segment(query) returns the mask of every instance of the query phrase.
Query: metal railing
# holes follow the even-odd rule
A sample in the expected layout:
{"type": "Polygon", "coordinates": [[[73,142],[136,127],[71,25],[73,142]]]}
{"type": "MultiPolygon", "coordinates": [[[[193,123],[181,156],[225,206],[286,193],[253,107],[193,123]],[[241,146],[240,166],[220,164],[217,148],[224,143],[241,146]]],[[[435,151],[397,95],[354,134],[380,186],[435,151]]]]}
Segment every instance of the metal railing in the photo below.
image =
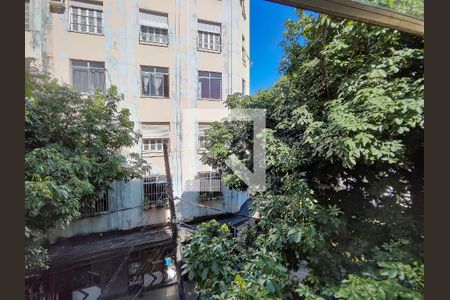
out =
{"type": "Polygon", "coordinates": [[[160,208],[167,207],[168,200],[167,187],[167,177],[164,175],[156,175],[152,176],[148,176],[143,178],[144,202],[144,206],[148,208],[160,208]]]}
{"type": "Polygon", "coordinates": [[[96,199],[92,204],[93,205],[87,205],[81,208],[81,218],[85,218],[94,216],[109,211],[109,193],[107,190],[103,195],[103,196],[96,199]]]}
{"type": "Polygon", "coordinates": [[[221,174],[217,172],[201,172],[197,175],[200,182],[200,186],[199,199],[201,201],[208,201],[219,200],[223,199],[223,195],[222,182],[221,174]]]}

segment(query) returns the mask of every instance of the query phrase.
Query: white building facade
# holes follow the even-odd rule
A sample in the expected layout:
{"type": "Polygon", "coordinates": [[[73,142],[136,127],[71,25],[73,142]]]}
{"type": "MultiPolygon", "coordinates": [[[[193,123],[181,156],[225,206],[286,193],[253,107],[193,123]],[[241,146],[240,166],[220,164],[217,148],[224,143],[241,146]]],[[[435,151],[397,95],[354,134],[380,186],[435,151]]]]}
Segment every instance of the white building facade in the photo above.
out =
{"type": "Polygon", "coordinates": [[[179,219],[187,221],[197,217],[237,211],[248,198],[247,193],[226,189],[221,182],[219,174],[200,162],[204,131],[211,122],[219,120],[226,115],[224,102],[228,95],[238,92],[248,94],[250,86],[249,33],[249,0],[107,0],[103,1],[65,0],[25,0],[25,58],[33,58],[38,66],[62,82],[70,83],[82,93],[89,93],[97,88],[104,89],[111,85],[116,85],[125,98],[122,105],[130,110],[135,129],[140,131],[143,137],[135,147],[126,151],[140,153],[152,166],[151,174],[143,178],[138,178],[126,183],[116,182],[113,189],[83,218],[72,223],[64,229],[53,230],[49,235],[50,241],[59,238],[115,230],[125,230],[146,225],[168,223],[170,210],[164,204],[167,179],[162,150],[162,143],[169,144],[169,162],[172,175],[176,209],[179,219]],[[200,191],[192,191],[192,182],[200,179],[200,191]],[[187,116],[193,109],[208,111],[187,116]]]}

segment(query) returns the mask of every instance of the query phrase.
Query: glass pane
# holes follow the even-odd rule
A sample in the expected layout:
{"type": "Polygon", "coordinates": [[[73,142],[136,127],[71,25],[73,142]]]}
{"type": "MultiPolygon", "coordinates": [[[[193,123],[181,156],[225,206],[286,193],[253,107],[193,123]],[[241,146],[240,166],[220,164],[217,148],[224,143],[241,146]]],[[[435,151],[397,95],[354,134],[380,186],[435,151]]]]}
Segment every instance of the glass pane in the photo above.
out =
{"type": "Polygon", "coordinates": [[[102,62],[96,62],[93,61],[89,62],[90,67],[97,68],[102,68],[103,70],[104,66],[104,63],[102,62]]]}
{"type": "Polygon", "coordinates": [[[164,97],[170,98],[169,97],[169,84],[170,86],[168,75],[164,75],[164,97]]]}
{"type": "Polygon", "coordinates": [[[221,97],[221,80],[215,79],[211,79],[211,98],[214,99],[220,99],[221,97]]]}
{"type": "Polygon", "coordinates": [[[151,82],[152,86],[151,87],[151,95],[154,96],[163,96],[163,75],[156,74],[151,74],[151,82]]]}
{"type": "Polygon", "coordinates": [[[87,61],[77,60],[73,60],[71,61],[72,65],[73,66],[86,67],[88,66],[88,62],[87,61]]]}
{"type": "Polygon", "coordinates": [[[205,78],[199,78],[200,88],[200,98],[210,98],[209,91],[209,79],[205,78]]]}
{"type": "Polygon", "coordinates": [[[141,81],[142,83],[142,94],[148,96],[149,94],[149,90],[150,78],[148,74],[144,73],[142,73],[141,81]]]}
{"type": "Polygon", "coordinates": [[[155,78],[155,74],[150,74],[150,94],[151,96],[155,96],[156,95],[156,91],[155,86],[156,88],[155,78]]]}
{"type": "Polygon", "coordinates": [[[84,93],[88,92],[88,73],[87,69],[83,70],[84,69],[73,69],[73,86],[80,92],[84,93]]]}
{"type": "Polygon", "coordinates": [[[158,67],[156,69],[156,73],[164,74],[168,74],[168,68],[164,68],[158,67]]]}
{"type": "Polygon", "coordinates": [[[87,10],[83,9],[81,9],[81,28],[80,30],[84,32],[88,31],[87,30],[87,10]]]}
{"type": "Polygon", "coordinates": [[[94,12],[93,10],[89,10],[88,13],[89,17],[88,22],[89,20],[89,32],[94,32],[94,27],[96,20],[94,17],[94,12]]]}
{"type": "Polygon", "coordinates": [[[105,75],[103,70],[90,70],[90,75],[91,73],[89,87],[91,91],[95,91],[97,89],[104,90],[105,84],[105,79],[104,75],[105,75]]]}

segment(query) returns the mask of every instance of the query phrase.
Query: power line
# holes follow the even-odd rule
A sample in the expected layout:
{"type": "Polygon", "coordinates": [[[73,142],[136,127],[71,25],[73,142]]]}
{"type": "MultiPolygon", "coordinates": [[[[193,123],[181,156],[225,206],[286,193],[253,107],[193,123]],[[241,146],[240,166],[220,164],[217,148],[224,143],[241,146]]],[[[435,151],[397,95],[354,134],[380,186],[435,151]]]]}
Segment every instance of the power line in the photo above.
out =
{"type": "MultiPolygon", "coordinates": [[[[161,257],[165,250],[167,246],[167,244],[165,244],[162,250],[161,250],[157,260],[158,262],[161,258],[161,257]]],[[[144,283],[136,294],[132,299],[133,300],[139,295],[144,287],[144,283]]],[[[150,273],[153,273],[153,271],[156,266],[156,264],[153,264],[153,266],[151,270],[150,269],[150,273]]],[[[143,277],[146,272],[147,274],[148,268],[146,268],[143,273],[143,277]]]]}

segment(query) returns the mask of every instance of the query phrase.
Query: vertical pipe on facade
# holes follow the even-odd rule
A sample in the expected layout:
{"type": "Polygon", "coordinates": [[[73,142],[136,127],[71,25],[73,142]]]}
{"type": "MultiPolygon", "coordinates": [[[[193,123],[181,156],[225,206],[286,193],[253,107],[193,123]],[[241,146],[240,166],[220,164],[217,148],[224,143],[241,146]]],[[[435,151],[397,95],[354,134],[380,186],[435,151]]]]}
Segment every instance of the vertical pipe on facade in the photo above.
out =
{"type": "Polygon", "coordinates": [[[177,190],[176,194],[180,192],[180,199],[182,194],[182,189],[183,175],[181,171],[181,155],[182,157],[181,148],[182,150],[181,139],[182,130],[180,113],[181,107],[181,82],[180,59],[180,55],[181,47],[180,43],[181,27],[180,25],[181,21],[181,5],[180,0],[177,0],[176,4],[175,21],[175,53],[176,59],[175,66],[176,64],[175,89],[175,112],[176,112],[175,116],[176,138],[175,157],[176,176],[174,176],[176,188],[177,190]]]}

